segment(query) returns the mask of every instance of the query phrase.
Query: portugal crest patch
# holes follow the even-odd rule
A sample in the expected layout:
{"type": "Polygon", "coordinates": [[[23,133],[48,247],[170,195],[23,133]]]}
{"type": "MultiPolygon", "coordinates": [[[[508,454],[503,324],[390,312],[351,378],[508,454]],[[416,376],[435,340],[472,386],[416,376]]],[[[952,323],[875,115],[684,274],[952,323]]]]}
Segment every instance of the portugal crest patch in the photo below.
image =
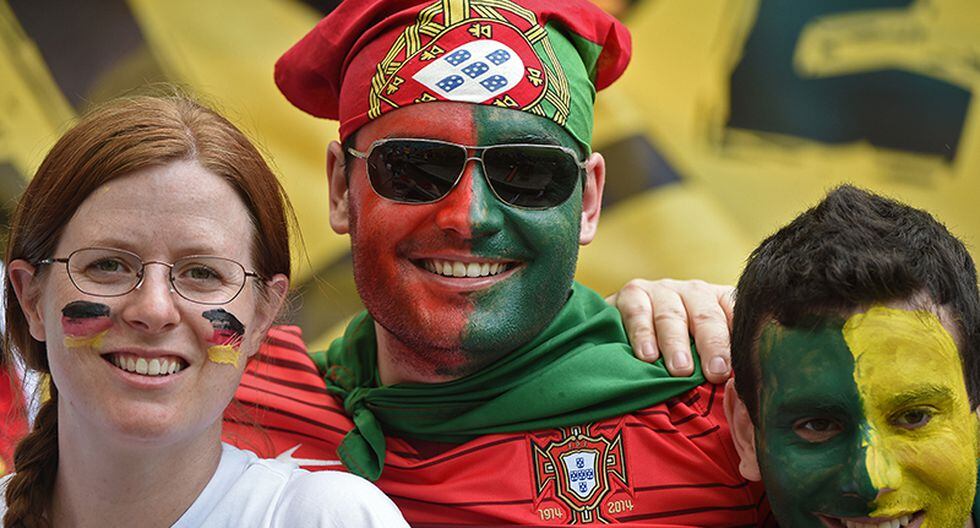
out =
{"type": "Polygon", "coordinates": [[[368,117],[373,119],[390,110],[411,104],[435,101],[454,101],[514,108],[546,117],[563,126],[568,120],[570,100],[568,81],[544,28],[538,22],[534,13],[508,0],[440,0],[420,11],[417,20],[400,34],[372,77],[368,117]]]}
{"type": "Polygon", "coordinates": [[[630,486],[625,461],[622,434],[618,428],[611,435],[589,430],[591,426],[578,426],[560,429],[560,438],[542,444],[532,439],[532,451],[536,500],[542,520],[564,520],[561,524],[610,523],[612,511],[621,512],[622,507],[612,507],[630,501],[624,498],[613,502],[608,500],[614,493],[623,491],[630,495],[630,486]],[[557,502],[566,508],[542,506],[547,502],[557,502]]]}

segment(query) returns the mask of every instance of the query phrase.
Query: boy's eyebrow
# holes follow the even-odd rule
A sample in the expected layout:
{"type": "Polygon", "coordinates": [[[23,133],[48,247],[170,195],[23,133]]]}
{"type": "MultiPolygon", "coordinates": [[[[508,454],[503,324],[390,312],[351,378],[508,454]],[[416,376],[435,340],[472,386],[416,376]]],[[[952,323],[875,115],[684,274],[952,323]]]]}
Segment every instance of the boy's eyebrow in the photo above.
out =
{"type": "Polygon", "coordinates": [[[793,399],[787,399],[771,410],[781,414],[787,414],[802,415],[813,414],[843,416],[850,416],[852,413],[853,406],[840,403],[829,402],[825,400],[816,400],[809,398],[795,400],[793,399]]]}
{"type": "Polygon", "coordinates": [[[922,386],[913,388],[894,395],[889,396],[885,401],[886,405],[890,407],[900,407],[924,401],[937,400],[947,400],[955,398],[953,392],[949,387],[940,385],[924,385],[922,386]]]}

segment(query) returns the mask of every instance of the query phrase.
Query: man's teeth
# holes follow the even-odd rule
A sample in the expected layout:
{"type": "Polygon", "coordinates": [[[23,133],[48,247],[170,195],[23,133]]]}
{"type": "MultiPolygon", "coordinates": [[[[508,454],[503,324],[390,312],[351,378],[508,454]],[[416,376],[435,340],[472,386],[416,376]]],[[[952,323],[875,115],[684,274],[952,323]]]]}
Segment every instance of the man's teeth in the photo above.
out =
{"type": "Polygon", "coordinates": [[[907,515],[899,518],[879,523],[868,523],[854,522],[846,520],[842,520],[846,528],[898,528],[906,526],[912,521],[912,515],[907,515]]]}
{"type": "Polygon", "coordinates": [[[174,374],[180,371],[183,367],[181,361],[176,358],[154,358],[147,360],[146,358],[123,354],[113,354],[110,361],[119,368],[126,371],[142,375],[151,376],[164,376],[174,374]]]}
{"type": "Polygon", "coordinates": [[[498,262],[485,262],[481,263],[473,262],[468,263],[457,261],[425,260],[424,267],[430,272],[449,277],[455,277],[459,278],[466,277],[473,278],[490,276],[498,274],[510,269],[506,263],[498,262]]]}

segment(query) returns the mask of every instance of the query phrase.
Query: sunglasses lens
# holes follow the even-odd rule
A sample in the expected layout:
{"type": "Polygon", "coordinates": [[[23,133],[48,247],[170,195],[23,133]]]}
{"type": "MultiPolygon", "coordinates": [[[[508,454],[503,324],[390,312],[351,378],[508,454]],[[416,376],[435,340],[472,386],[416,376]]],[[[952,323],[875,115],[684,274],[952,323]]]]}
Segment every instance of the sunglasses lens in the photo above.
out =
{"type": "Polygon", "coordinates": [[[580,168],[574,155],[561,149],[547,146],[538,147],[523,145],[508,146],[504,145],[487,149],[484,155],[484,163],[491,186],[502,200],[512,205],[527,208],[548,208],[562,204],[571,196],[580,177],[580,168]]]}
{"type": "Polygon", "coordinates": [[[409,203],[423,203],[435,201],[445,196],[453,187],[462,170],[466,160],[466,151],[458,146],[424,141],[402,140],[391,140],[378,145],[373,149],[367,161],[369,178],[372,186],[379,195],[395,201],[409,203]]]}

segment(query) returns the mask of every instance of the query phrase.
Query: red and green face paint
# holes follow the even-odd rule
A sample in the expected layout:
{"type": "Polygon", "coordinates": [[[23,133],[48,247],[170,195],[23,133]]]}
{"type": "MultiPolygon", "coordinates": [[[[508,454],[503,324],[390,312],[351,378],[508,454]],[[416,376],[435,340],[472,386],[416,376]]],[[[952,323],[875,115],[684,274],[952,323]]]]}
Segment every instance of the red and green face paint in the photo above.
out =
{"type": "Polygon", "coordinates": [[[74,301],[63,307],[61,320],[64,336],[64,343],[67,348],[79,348],[86,347],[96,349],[101,349],[103,339],[113,324],[110,315],[110,309],[107,305],[85,301],[74,301]]]}
{"type": "MultiPolygon", "coordinates": [[[[353,167],[350,188],[352,250],[357,288],[372,316],[419,357],[401,359],[420,362],[422,368],[434,368],[437,374],[459,376],[472,372],[528,341],[548,324],[567,299],[577,259],[581,206],[581,185],[566,203],[547,210],[522,210],[498,201],[486,182],[479,164],[470,162],[457,188],[437,203],[420,205],[399,204],[379,197],[370,189],[363,162],[353,167]],[[443,276],[447,267],[470,266],[497,266],[497,276],[463,279],[443,276]]],[[[358,145],[363,148],[379,137],[414,137],[439,139],[466,145],[486,145],[506,143],[548,143],[578,149],[575,140],[553,121],[519,111],[476,105],[438,103],[405,107],[381,117],[370,127],[374,137],[358,137],[358,145]]]]}
{"type": "Polygon", "coordinates": [[[204,311],[201,315],[210,322],[214,332],[207,341],[210,345],[207,351],[209,360],[215,363],[232,365],[237,367],[240,359],[240,348],[244,337],[245,327],[234,315],[221,308],[204,311]]]}
{"type": "Polygon", "coordinates": [[[927,527],[956,527],[965,524],[974,494],[977,470],[977,421],[969,406],[959,354],[953,341],[934,314],[923,311],[899,310],[878,306],[845,320],[832,317],[793,329],[771,324],[764,329],[759,343],[760,401],[757,441],[758,458],[773,510],[782,525],[803,527],[842,526],[843,520],[874,525],[899,520],[927,527]]]}

